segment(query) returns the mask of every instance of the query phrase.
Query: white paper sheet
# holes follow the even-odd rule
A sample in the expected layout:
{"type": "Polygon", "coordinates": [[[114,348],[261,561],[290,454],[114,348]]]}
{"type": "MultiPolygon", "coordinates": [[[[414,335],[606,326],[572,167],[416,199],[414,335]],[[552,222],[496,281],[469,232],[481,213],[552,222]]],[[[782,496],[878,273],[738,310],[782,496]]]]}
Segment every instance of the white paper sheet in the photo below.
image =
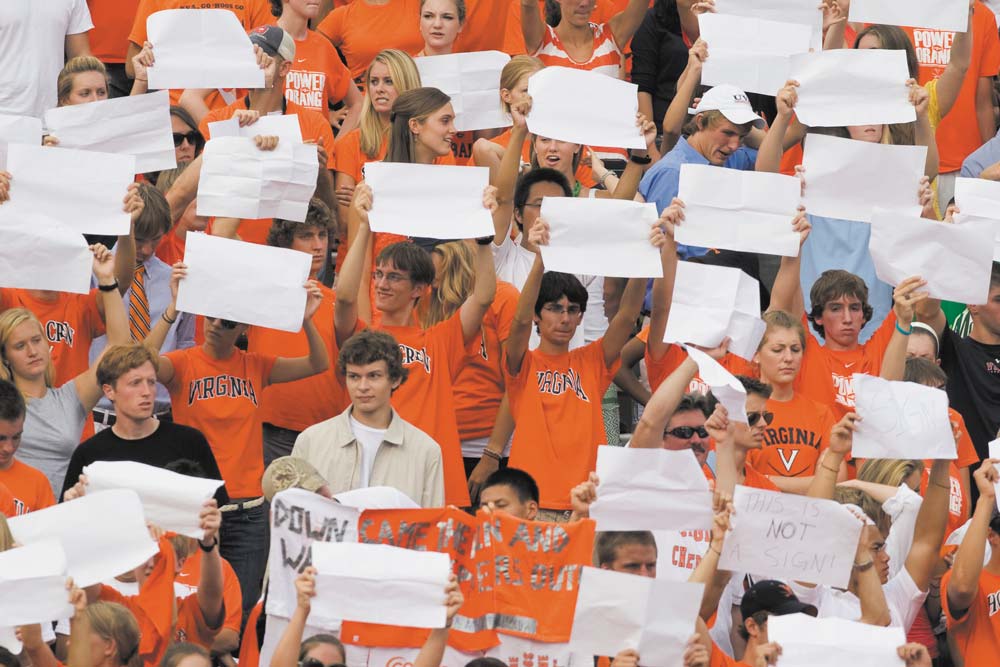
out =
{"type": "Polygon", "coordinates": [[[766,327],[760,317],[759,282],[735,268],[705,265],[689,262],[680,262],[677,267],[672,303],[664,338],[665,342],[680,343],[692,343],[706,347],[716,347],[728,335],[731,339],[729,351],[749,361],[755,353],[766,327]]]}
{"type": "MultiPolygon", "coordinates": [[[[269,590],[266,610],[268,614],[290,618],[297,607],[297,596],[294,584],[295,579],[311,562],[311,546],[317,542],[358,542],[357,526],[359,510],[301,489],[291,488],[276,494],[272,500],[270,513],[269,590]]],[[[340,616],[325,613],[332,610],[326,607],[313,607],[308,620],[311,624],[326,628],[340,627],[340,616]]]]}
{"type": "Polygon", "coordinates": [[[923,175],[927,149],[923,146],[902,146],[877,144],[810,133],[806,138],[802,165],[805,169],[805,189],[803,201],[809,214],[845,220],[870,222],[873,209],[877,207],[919,217],[921,209],[918,199],[920,179],[923,175]]]}
{"type": "Polygon", "coordinates": [[[960,224],[976,221],[989,221],[994,227],[993,260],[1000,261],[1000,182],[984,179],[958,177],[955,182],[955,202],[961,212],[955,215],[955,223],[960,224]]]}
{"type": "Polygon", "coordinates": [[[322,610],[324,614],[349,620],[413,627],[434,628],[444,627],[446,619],[445,590],[450,572],[450,557],[445,553],[417,551],[379,544],[313,542],[312,547],[312,562],[317,571],[316,594],[312,604],[313,611],[322,610]]]}
{"type": "Polygon", "coordinates": [[[419,509],[421,506],[403,492],[393,487],[383,486],[371,486],[342,492],[334,495],[334,499],[343,505],[363,510],[376,509],[419,509]]]}
{"type": "Polygon", "coordinates": [[[75,584],[82,588],[113,578],[140,565],[158,553],[158,546],[150,536],[145,523],[141,502],[137,494],[130,490],[115,490],[89,494],[77,499],[7,520],[16,542],[26,546],[56,538],[62,544],[67,557],[67,569],[75,584]]]}
{"type": "Polygon", "coordinates": [[[299,120],[297,114],[284,114],[277,113],[261,116],[254,124],[240,127],[239,122],[235,117],[225,120],[208,123],[209,133],[212,139],[223,137],[239,137],[252,138],[258,136],[277,136],[280,143],[302,144],[303,142],[299,120]]]}
{"type": "Polygon", "coordinates": [[[693,632],[704,589],[704,584],[667,581],[591,567],[583,567],[569,646],[575,654],[598,655],[614,655],[625,648],[637,650],[643,665],[680,665],[687,640],[693,632]]]}
{"type": "Polygon", "coordinates": [[[372,231],[446,240],[476,238],[495,235],[491,214],[482,204],[483,193],[489,182],[488,168],[472,167],[375,162],[365,165],[364,180],[373,189],[373,205],[368,217],[372,231]]]}
{"type": "Polygon", "coordinates": [[[128,234],[130,227],[130,215],[122,209],[129,184],[133,182],[135,173],[135,158],[131,156],[60,148],[10,144],[8,148],[8,171],[12,174],[11,199],[3,206],[14,206],[22,210],[51,217],[82,233],[113,235],[128,234]]]}
{"type": "Polygon", "coordinates": [[[692,452],[599,446],[595,471],[600,479],[597,494],[597,499],[591,506],[590,517],[595,520],[599,531],[671,530],[702,529],[710,528],[712,524],[712,496],[705,478],[692,452]]]}
{"type": "Polygon", "coordinates": [[[985,304],[988,300],[994,243],[994,224],[990,221],[976,221],[963,224],[951,224],[914,216],[908,216],[876,208],[872,218],[869,249],[878,277],[889,284],[894,285],[909,277],[919,275],[927,281],[925,288],[931,298],[941,299],[970,304],[985,304]]]}
{"type": "Polygon", "coordinates": [[[799,81],[798,100],[795,109],[798,118],[804,125],[819,127],[903,123],[916,121],[915,107],[908,101],[909,92],[905,82],[910,78],[904,51],[878,49],[836,49],[791,56],[790,78],[799,81]]]}
{"type": "Polygon", "coordinates": [[[813,39],[814,28],[808,25],[713,13],[706,13],[699,16],[701,38],[708,44],[710,57],[703,64],[702,83],[708,86],[731,84],[747,92],[774,95],[782,88],[788,79],[791,55],[808,52],[813,39]]]}
{"type": "Polygon", "coordinates": [[[415,59],[422,85],[426,87],[435,87],[450,96],[455,114],[455,126],[458,131],[469,131],[511,126],[511,120],[500,108],[499,93],[501,71],[510,59],[510,55],[497,51],[476,52],[420,57],[415,59]]]}
{"type": "Polygon", "coordinates": [[[41,120],[35,117],[0,114],[0,170],[6,170],[7,158],[7,143],[20,143],[38,146],[42,140],[42,127],[41,120]]]}
{"type": "Polygon", "coordinates": [[[792,614],[768,617],[768,640],[782,646],[780,661],[781,667],[842,667],[847,664],[853,667],[903,667],[904,663],[897,655],[896,648],[907,642],[903,629],[897,626],[881,627],[834,617],[816,618],[803,614],[792,614]]]}
{"type": "Polygon", "coordinates": [[[198,478],[179,474],[157,467],[130,461],[99,461],[84,467],[83,471],[88,479],[88,493],[117,489],[131,489],[139,495],[147,521],[165,530],[199,539],[204,537],[199,518],[204,502],[212,497],[224,481],[198,478]]]}
{"type": "Polygon", "coordinates": [[[600,276],[662,278],[662,263],[659,250],[650,243],[651,227],[659,219],[655,204],[611,199],[560,197],[543,197],[540,215],[550,225],[550,243],[540,247],[546,270],[600,276]]]}
{"type": "Polygon", "coordinates": [[[810,47],[817,51],[822,49],[822,13],[818,8],[818,3],[804,2],[800,0],[755,0],[751,2],[744,0],[717,0],[715,4],[717,14],[748,17],[772,21],[787,22],[811,26],[813,33],[810,47]]]}
{"type": "Polygon", "coordinates": [[[148,40],[153,44],[156,60],[155,65],[148,68],[148,84],[150,89],[217,88],[240,88],[259,89],[265,86],[264,72],[258,67],[251,42],[235,14],[227,9],[172,9],[153,13],[147,19],[148,40]]]}
{"type": "Polygon", "coordinates": [[[15,655],[19,655],[23,649],[22,643],[18,640],[15,626],[0,626],[0,647],[6,648],[15,655]]]}
{"type": "Polygon", "coordinates": [[[90,103],[59,107],[45,112],[44,119],[48,131],[59,139],[59,147],[135,156],[135,173],[147,173],[176,167],[175,149],[173,145],[169,93],[165,90],[147,94],[109,99],[90,103]]]}
{"type": "Polygon", "coordinates": [[[92,272],[93,256],[87,245],[85,238],[78,232],[53,219],[38,213],[33,214],[9,203],[0,206],[0,237],[3,241],[0,245],[0,287],[12,287],[30,289],[40,289],[85,294],[89,292],[92,272]]]}
{"type": "Polygon", "coordinates": [[[847,588],[863,524],[850,511],[834,501],[752,488],[738,485],[735,490],[733,527],[726,539],[719,563],[719,568],[740,572],[750,572],[780,580],[791,580],[847,588]]]}
{"type": "Polygon", "coordinates": [[[207,235],[202,233],[189,233],[186,240],[184,261],[188,268],[187,276],[179,285],[177,307],[179,311],[292,332],[301,331],[306,301],[305,283],[309,274],[311,258],[307,253],[207,235]]]}
{"type": "Polygon", "coordinates": [[[675,232],[675,240],[681,244],[794,257],[799,255],[799,235],[791,228],[800,200],[800,182],[797,178],[780,174],[719,168],[707,165],[686,164],[681,166],[678,197],[685,203],[685,219],[675,232]]]}
{"type": "Polygon", "coordinates": [[[254,219],[275,217],[300,222],[305,221],[309,202],[316,189],[318,170],[317,149],[312,145],[284,143],[280,141],[274,150],[260,151],[249,137],[223,137],[208,140],[202,155],[203,161],[197,195],[197,215],[254,219]]]}
{"type": "Polygon", "coordinates": [[[638,110],[638,86],[599,73],[569,68],[551,66],[538,71],[529,78],[528,92],[532,97],[532,108],[527,120],[529,132],[548,138],[587,145],[639,149],[645,148],[645,143],[636,122],[638,110]],[[594,104],[594,100],[601,100],[601,104],[594,104]]]}
{"type": "Polygon", "coordinates": [[[748,420],[746,412],[746,392],[741,382],[710,356],[693,346],[685,345],[684,347],[690,357],[698,366],[698,375],[728,412],[729,420],[746,424],[748,420]]]}
{"type": "Polygon", "coordinates": [[[849,21],[870,24],[880,24],[902,26],[908,26],[945,31],[966,32],[969,20],[969,3],[965,0],[907,0],[903,2],[896,0],[852,0],[849,12],[849,21]]]}
{"type": "Polygon", "coordinates": [[[891,381],[863,374],[854,374],[852,380],[855,393],[855,410],[862,418],[853,437],[852,455],[857,458],[932,459],[957,459],[957,452],[948,411],[948,398],[945,391],[911,382],[891,381]]]}
{"type": "Polygon", "coordinates": [[[53,539],[11,549],[0,554],[0,626],[13,626],[37,623],[42,623],[72,616],[74,611],[69,603],[66,587],[67,575],[67,559],[62,545],[58,540],[53,539]]]}

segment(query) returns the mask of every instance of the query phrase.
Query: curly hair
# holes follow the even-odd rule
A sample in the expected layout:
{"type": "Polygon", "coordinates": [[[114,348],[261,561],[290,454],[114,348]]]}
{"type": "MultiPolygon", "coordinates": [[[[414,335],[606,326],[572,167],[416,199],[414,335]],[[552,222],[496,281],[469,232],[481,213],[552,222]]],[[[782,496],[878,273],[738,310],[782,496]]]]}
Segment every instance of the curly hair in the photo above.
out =
{"type": "Polygon", "coordinates": [[[270,246],[285,248],[291,247],[296,231],[305,227],[317,227],[328,231],[329,236],[333,237],[337,235],[339,228],[339,223],[334,210],[329,208],[321,199],[314,197],[309,202],[306,218],[303,222],[290,221],[278,218],[274,219],[268,233],[266,243],[270,246]]]}
{"type": "Polygon", "coordinates": [[[409,371],[403,366],[402,355],[398,343],[393,336],[385,332],[370,329],[366,329],[355,334],[345,342],[340,351],[337,362],[339,374],[346,375],[347,365],[362,366],[385,360],[388,368],[388,376],[391,381],[399,380],[401,384],[406,381],[409,371]]]}

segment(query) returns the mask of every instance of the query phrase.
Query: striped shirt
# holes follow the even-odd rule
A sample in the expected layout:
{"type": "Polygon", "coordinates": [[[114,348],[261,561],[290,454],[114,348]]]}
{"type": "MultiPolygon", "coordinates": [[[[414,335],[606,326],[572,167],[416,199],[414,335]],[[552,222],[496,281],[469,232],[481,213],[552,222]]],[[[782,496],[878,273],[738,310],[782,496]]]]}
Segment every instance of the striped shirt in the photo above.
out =
{"type": "Polygon", "coordinates": [[[605,23],[599,24],[590,23],[590,27],[594,35],[593,44],[593,53],[587,61],[582,62],[572,59],[566,51],[553,27],[546,25],[546,31],[540,46],[532,55],[538,58],[547,66],[559,66],[598,72],[616,78],[621,78],[623,56],[615,41],[609,25],[605,23]]]}

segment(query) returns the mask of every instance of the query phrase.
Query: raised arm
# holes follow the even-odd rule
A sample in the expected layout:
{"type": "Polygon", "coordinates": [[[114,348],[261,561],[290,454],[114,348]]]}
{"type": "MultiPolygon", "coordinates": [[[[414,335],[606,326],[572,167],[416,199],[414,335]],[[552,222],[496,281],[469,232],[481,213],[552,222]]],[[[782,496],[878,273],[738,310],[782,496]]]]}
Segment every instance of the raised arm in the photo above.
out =
{"type": "Polygon", "coordinates": [[[648,401],[634,430],[629,446],[633,448],[645,448],[658,449],[662,447],[664,430],[671,416],[681,401],[691,381],[698,372],[697,364],[689,357],[682,362],[659,386],[648,401]]]}
{"type": "Polygon", "coordinates": [[[939,552],[944,536],[948,519],[948,506],[951,491],[948,460],[935,460],[932,466],[923,502],[917,516],[912,546],[905,562],[905,567],[920,591],[927,591],[933,570],[939,558],[939,552]]]}
{"type": "Polygon", "coordinates": [[[527,55],[534,55],[541,46],[543,41],[546,29],[546,25],[543,17],[540,12],[537,0],[520,0],[521,6],[521,26],[527,55]]]}
{"type": "Polygon", "coordinates": [[[655,360],[662,359],[669,347],[664,338],[672,301],[678,261],[674,232],[676,226],[684,220],[684,202],[675,197],[669,206],[663,210],[659,218],[665,236],[661,252],[661,263],[663,278],[654,280],[651,298],[651,312],[649,330],[646,344],[651,358],[655,360]]]}
{"type": "Polygon", "coordinates": [[[172,224],[178,222],[192,201],[196,199],[202,164],[203,155],[199,155],[184,169],[165,195],[170,208],[172,224]]]}
{"type": "MultiPolygon", "coordinates": [[[[90,646],[91,625],[86,612],[87,603],[87,594],[82,590],[76,587],[70,578],[66,584],[69,591],[69,600],[74,609],[73,615],[70,622],[70,642],[67,660],[67,667],[94,667],[90,646]]],[[[36,662],[32,655],[33,664],[37,667],[45,667],[44,662],[36,662]]]]}
{"type": "MultiPolygon", "coordinates": [[[[660,149],[663,154],[669,152],[676,144],[680,137],[690,104],[701,81],[701,75],[704,61],[708,58],[708,46],[704,41],[698,38],[689,50],[688,63],[678,79],[676,86],[676,93],[663,117],[662,128],[663,137],[660,149]]],[[[678,4],[678,11],[682,10],[678,4]]]]}
{"type": "Polygon", "coordinates": [[[947,319],[941,307],[941,301],[937,299],[927,298],[916,304],[915,308],[916,320],[925,323],[933,328],[939,339],[947,326],[947,319]]]}
{"type": "Polygon", "coordinates": [[[893,307],[897,323],[883,356],[880,375],[883,379],[898,381],[903,380],[905,367],[907,344],[912,327],[916,306],[929,295],[926,291],[920,291],[927,283],[921,278],[917,276],[908,278],[895,287],[893,298],[894,302],[893,307]]]}
{"type": "Polygon", "coordinates": [[[879,575],[874,560],[874,542],[882,540],[881,535],[865,515],[861,514],[858,518],[865,526],[861,532],[855,556],[852,574],[855,585],[855,591],[860,603],[861,613],[860,622],[880,626],[888,626],[892,620],[879,575]]]}
{"type": "Polygon", "coordinates": [[[334,316],[336,337],[338,346],[343,344],[354,332],[358,322],[358,302],[360,289],[368,289],[368,282],[365,278],[364,269],[371,233],[368,221],[368,213],[372,206],[372,189],[363,181],[354,188],[354,199],[349,211],[349,221],[356,231],[353,239],[350,244],[338,278],[334,316]]]}
{"type": "MultiPolygon", "coordinates": [[[[94,255],[93,272],[98,284],[98,304],[104,314],[107,336],[107,347],[128,343],[130,339],[129,326],[121,294],[118,289],[104,290],[100,286],[111,286],[114,282],[114,257],[108,249],[99,243],[90,247],[94,255]]],[[[74,379],[78,400],[85,411],[90,412],[103,395],[101,387],[97,382],[96,369],[100,356],[89,368],[74,379]]]]}
{"type": "Polygon", "coordinates": [[[730,528],[730,518],[733,512],[732,496],[725,493],[719,493],[715,502],[717,506],[713,521],[709,547],[696,568],[688,579],[689,583],[704,583],[705,587],[699,612],[699,619],[706,621],[716,613],[721,597],[731,577],[731,572],[719,570],[718,565],[724,545],[725,537],[730,528]]]}
{"type": "Polygon", "coordinates": [[[134,236],[135,225],[145,206],[143,198],[139,193],[139,184],[130,184],[124,202],[125,210],[130,213],[130,232],[126,235],[119,236],[115,248],[115,277],[119,285],[118,290],[123,296],[128,290],[133,280],[136,266],[136,254],[134,236]]]}
{"type": "Polygon", "coordinates": [[[626,46],[640,26],[649,6],[648,0],[630,0],[625,8],[620,12],[611,17],[608,22],[610,28],[616,44],[620,50],[624,51],[626,46]]]}
{"type": "Polygon", "coordinates": [[[973,41],[973,14],[976,0],[970,0],[968,26],[966,33],[956,32],[951,45],[949,61],[944,71],[937,80],[936,87],[938,102],[938,111],[941,118],[946,117],[956,102],[970,66],[973,41]]]}
{"type": "Polygon", "coordinates": [[[629,160],[619,180],[608,193],[599,191],[597,196],[606,195],[614,199],[627,200],[633,200],[637,193],[640,182],[645,172],[652,164],[654,157],[658,159],[659,155],[656,145],[657,128],[654,123],[649,120],[640,112],[637,116],[637,125],[642,132],[646,147],[645,149],[631,151],[629,160]],[[642,161],[650,160],[649,164],[642,164],[632,159],[632,155],[642,161]]]}
{"type": "Polygon", "coordinates": [[[939,168],[939,159],[934,129],[931,125],[928,113],[930,95],[926,89],[918,84],[915,79],[910,79],[906,82],[909,87],[909,101],[915,107],[916,115],[914,144],[927,147],[924,172],[928,179],[933,179],[937,176],[939,168]]]}
{"type": "Polygon", "coordinates": [[[800,207],[798,212],[793,222],[793,227],[800,235],[799,255],[794,257],[781,257],[779,269],[772,288],[770,304],[768,311],[782,310],[796,318],[805,312],[804,299],[800,280],[801,260],[801,250],[810,232],[811,227],[804,208],[800,207]]]}
{"type": "Polygon", "coordinates": [[[861,419],[856,413],[852,412],[846,414],[832,429],[829,441],[829,446],[821,455],[810,486],[806,495],[810,497],[832,499],[834,494],[841,466],[851,449],[853,438],[853,434],[857,429],[857,424],[861,419]]]}
{"type": "MultiPolygon", "coordinates": [[[[493,236],[477,240],[474,261],[475,280],[472,292],[460,308],[460,315],[465,343],[469,344],[480,332],[483,320],[496,295],[496,276],[492,253],[488,245],[494,241],[493,236]]],[[[483,204],[494,216],[498,207],[496,197],[496,188],[488,186],[483,194],[483,204]]]]}
{"type": "Polygon", "coordinates": [[[497,246],[502,245],[508,232],[513,211],[513,198],[520,169],[521,157],[528,134],[525,115],[530,107],[528,103],[522,102],[511,107],[511,114],[513,121],[510,141],[504,153],[492,184],[496,186],[496,197],[499,207],[493,217],[495,235],[494,242],[497,246]]]}
{"type": "Polygon", "coordinates": [[[270,667],[299,667],[299,654],[304,632],[311,607],[311,600],[316,594],[315,585],[316,569],[309,565],[295,580],[296,598],[297,602],[296,607],[272,655],[270,667]]]}
{"type": "Polygon", "coordinates": [[[446,626],[442,628],[433,628],[413,663],[413,667],[440,667],[444,654],[452,621],[464,602],[464,598],[460,590],[456,575],[452,574],[445,589],[446,601],[446,626]]]}
{"type": "MultiPolygon", "coordinates": [[[[517,375],[520,371],[524,356],[527,351],[530,338],[531,329],[534,324],[534,309],[539,293],[544,270],[541,254],[536,252],[535,260],[522,288],[515,313],[511,325],[507,342],[505,358],[508,372],[513,375],[517,375]]],[[[532,227],[531,234],[535,234],[538,227],[543,224],[543,219],[539,218],[532,227]]]]}
{"type": "Polygon", "coordinates": [[[269,379],[270,383],[279,383],[293,381],[315,375],[328,369],[330,362],[325,342],[319,333],[312,319],[322,302],[323,294],[315,280],[309,280],[304,286],[307,291],[307,300],[303,320],[303,330],[306,335],[309,347],[309,355],[293,358],[280,357],[276,359],[271,371],[269,379]]]}
{"type": "Polygon", "coordinates": [[[794,108],[797,102],[797,90],[799,83],[794,80],[788,80],[775,97],[777,112],[774,122],[766,133],[758,151],[755,167],[755,171],[774,173],[779,173],[781,160],[784,152],[784,141],[794,113],[794,108]]]}
{"type": "Polygon", "coordinates": [[[199,606],[208,627],[213,628],[221,627],[225,614],[223,594],[223,574],[218,535],[222,519],[221,513],[214,499],[208,499],[203,505],[200,515],[201,527],[204,533],[199,545],[202,551],[201,569],[197,593],[199,606]]]}
{"type": "Polygon", "coordinates": [[[973,476],[980,494],[970,523],[954,558],[952,575],[943,594],[947,596],[949,614],[954,620],[963,618],[974,601],[978,590],[980,573],[983,567],[990,523],[996,502],[994,485],[1000,480],[996,466],[998,460],[987,458],[973,476]]]}

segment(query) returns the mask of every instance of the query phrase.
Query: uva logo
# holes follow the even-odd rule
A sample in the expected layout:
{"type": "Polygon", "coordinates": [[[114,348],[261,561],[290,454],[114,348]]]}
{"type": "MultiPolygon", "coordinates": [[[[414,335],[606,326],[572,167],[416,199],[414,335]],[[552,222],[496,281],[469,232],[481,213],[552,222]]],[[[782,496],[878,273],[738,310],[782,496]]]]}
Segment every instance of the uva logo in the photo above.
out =
{"type": "Polygon", "coordinates": [[[417,363],[423,366],[427,374],[431,373],[431,360],[425,348],[416,349],[403,344],[399,344],[399,348],[401,352],[403,366],[410,366],[417,363]]]}
{"type": "Polygon", "coordinates": [[[50,343],[65,343],[72,347],[75,336],[75,331],[68,322],[59,322],[50,320],[45,323],[45,334],[50,343]]]}
{"type": "Polygon", "coordinates": [[[567,391],[573,391],[579,399],[585,402],[590,402],[582,386],[582,378],[578,372],[570,368],[565,372],[546,370],[537,372],[538,391],[557,396],[561,395],[567,391]]]}
{"type": "Polygon", "coordinates": [[[744,103],[746,104],[750,104],[749,97],[745,94],[742,93],[738,94],[733,94],[733,102],[740,104],[744,103]]]}

